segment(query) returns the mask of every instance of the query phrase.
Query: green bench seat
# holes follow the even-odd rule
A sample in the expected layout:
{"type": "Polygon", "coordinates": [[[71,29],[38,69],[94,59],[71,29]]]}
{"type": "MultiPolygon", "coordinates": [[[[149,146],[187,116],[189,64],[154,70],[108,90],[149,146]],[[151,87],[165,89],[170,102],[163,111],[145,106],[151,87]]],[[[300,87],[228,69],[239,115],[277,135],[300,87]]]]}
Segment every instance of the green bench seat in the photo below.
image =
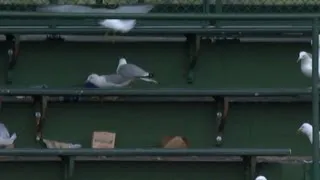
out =
{"type": "Polygon", "coordinates": [[[149,149],[98,149],[29,149],[19,148],[15,149],[0,149],[0,156],[7,156],[1,158],[0,162],[17,161],[23,161],[23,157],[29,157],[27,161],[32,161],[36,162],[43,161],[57,161],[57,159],[49,159],[45,157],[59,157],[64,167],[64,178],[67,179],[72,178],[74,171],[76,161],[88,161],[92,160],[99,161],[140,161],[142,157],[157,157],[153,158],[144,159],[144,161],[156,161],[161,162],[163,157],[167,159],[164,161],[170,161],[170,157],[180,157],[181,161],[185,157],[193,157],[192,162],[197,162],[201,161],[201,157],[205,157],[208,158],[217,156],[240,157],[244,168],[244,176],[246,180],[252,180],[256,174],[256,164],[257,166],[256,157],[259,156],[287,156],[291,154],[291,149],[262,149],[230,148],[197,149],[165,149],[161,148],[149,149]],[[86,159],[82,157],[91,157],[91,159],[86,159]]]}

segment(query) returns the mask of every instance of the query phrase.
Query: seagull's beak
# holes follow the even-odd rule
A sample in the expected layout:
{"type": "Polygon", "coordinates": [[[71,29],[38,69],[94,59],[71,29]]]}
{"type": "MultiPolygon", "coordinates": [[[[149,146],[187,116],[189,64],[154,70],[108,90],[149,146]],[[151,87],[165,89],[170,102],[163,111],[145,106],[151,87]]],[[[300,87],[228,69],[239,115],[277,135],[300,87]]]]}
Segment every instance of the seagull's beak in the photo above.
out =
{"type": "Polygon", "coordinates": [[[297,63],[301,60],[300,56],[297,60],[297,63]]]}
{"type": "Polygon", "coordinates": [[[301,133],[301,129],[299,128],[296,133],[299,134],[301,133]]]}

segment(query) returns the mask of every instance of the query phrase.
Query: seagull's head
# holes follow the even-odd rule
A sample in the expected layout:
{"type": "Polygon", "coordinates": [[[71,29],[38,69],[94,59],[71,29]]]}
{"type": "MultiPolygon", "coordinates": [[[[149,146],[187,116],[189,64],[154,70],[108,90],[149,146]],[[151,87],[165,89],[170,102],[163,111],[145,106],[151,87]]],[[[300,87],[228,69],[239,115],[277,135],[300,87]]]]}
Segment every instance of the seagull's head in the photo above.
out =
{"type": "Polygon", "coordinates": [[[301,51],[299,54],[299,56],[297,62],[301,61],[302,60],[307,60],[309,57],[308,53],[304,51],[301,51]]]}
{"type": "Polygon", "coordinates": [[[311,125],[308,123],[303,123],[297,131],[297,133],[302,133],[307,135],[311,135],[312,133],[312,125],[311,125]]]}
{"type": "Polygon", "coordinates": [[[89,75],[86,81],[87,82],[93,82],[98,79],[99,79],[100,76],[97,74],[93,73],[89,75]]]}
{"type": "Polygon", "coordinates": [[[120,58],[119,61],[119,65],[123,65],[128,63],[127,62],[125,58],[120,58]]]}
{"type": "Polygon", "coordinates": [[[263,176],[259,175],[261,176],[257,176],[255,180],[267,180],[267,178],[263,176]]]}

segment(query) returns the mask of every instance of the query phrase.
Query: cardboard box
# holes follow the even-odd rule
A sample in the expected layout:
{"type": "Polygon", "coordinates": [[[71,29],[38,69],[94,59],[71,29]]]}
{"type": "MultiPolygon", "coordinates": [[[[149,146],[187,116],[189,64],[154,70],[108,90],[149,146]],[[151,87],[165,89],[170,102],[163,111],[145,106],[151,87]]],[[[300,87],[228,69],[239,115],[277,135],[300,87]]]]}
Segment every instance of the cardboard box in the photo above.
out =
{"type": "Polygon", "coordinates": [[[163,138],[162,143],[163,148],[187,148],[188,146],[188,142],[186,138],[179,136],[168,136],[163,138]]]}
{"type": "Polygon", "coordinates": [[[93,133],[92,146],[92,148],[113,148],[115,147],[115,143],[116,133],[108,132],[97,132],[97,131],[93,133]]]}

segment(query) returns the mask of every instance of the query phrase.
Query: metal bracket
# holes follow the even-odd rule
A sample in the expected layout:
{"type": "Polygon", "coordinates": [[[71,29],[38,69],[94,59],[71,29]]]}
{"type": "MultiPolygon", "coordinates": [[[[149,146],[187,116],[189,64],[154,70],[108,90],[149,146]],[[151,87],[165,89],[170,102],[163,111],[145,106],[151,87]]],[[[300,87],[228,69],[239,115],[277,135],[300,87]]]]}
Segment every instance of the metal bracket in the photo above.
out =
{"type": "Polygon", "coordinates": [[[244,156],[242,157],[243,161],[244,169],[244,174],[245,180],[253,180],[255,178],[256,172],[256,168],[257,164],[256,157],[254,156],[244,156]]]}
{"type": "Polygon", "coordinates": [[[61,159],[63,164],[64,174],[64,180],[68,180],[72,178],[74,173],[75,165],[75,157],[69,156],[62,156],[60,157],[61,159]]]}
{"type": "Polygon", "coordinates": [[[218,96],[213,98],[215,99],[217,106],[216,121],[218,129],[218,132],[216,138],[216,145],[219,146],[221,145],[223,141],[223,137],[225,126],[226,121],[229,109],[229,101],[224,97],[222,97],[218,96]]]}
{"type": "Polygon", "coordinates": [[[189,64],[187,72],[187,82],[188,84],[192,84],[194,80],[194,70],[196,66],[198,60],[200,47],[200,36],[195,34],[188,34],[184,36],[186,36],[186,40],[188,52],[188,56],[189,64]]]}
{"type": "Polygon", "coordinates": [[[5,60],[4,65],[5,69],[4,74],[4,79],[6,84],[12,84],[12,72],[17,62],[19,51],[20,40],[18,35],[6,34],[5,37],[6,35],[7,53],[7,60],[5,60]]]}
{"type": "Polygon", "coordinates": [[[38,141],[42,140],[43,133],[42,131],[44,122],[46,118],[47,108],[48,101],[48,97],[46,96],[34,96],[35,113],[36,127],[36,141],[38,141]]]}

